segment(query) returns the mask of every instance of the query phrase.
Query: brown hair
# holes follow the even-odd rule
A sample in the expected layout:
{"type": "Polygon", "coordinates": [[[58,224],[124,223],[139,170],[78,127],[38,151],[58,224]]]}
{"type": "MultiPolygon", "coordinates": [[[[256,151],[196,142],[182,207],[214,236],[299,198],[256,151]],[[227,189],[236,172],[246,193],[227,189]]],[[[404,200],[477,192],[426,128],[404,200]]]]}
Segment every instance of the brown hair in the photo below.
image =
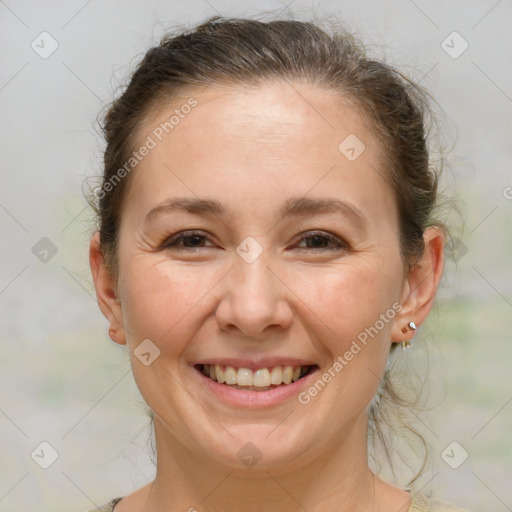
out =
{"type": "MultiPolygon", "coordinates": [[[[131,174],[123,173],[123,179],[113,180],[132,155],[140,126],[156,106],[194,88],[218,83],[255,85],[274,80],[306,81],[324,89],[337,92],[352,101],[370,125],[385,155],[384,172],[395,193],[399,215],[401,252],[405,265],[412,265],[424,250],[423,234],[426,227],[435,224],[441,226],[432,216],[436,204],[437,172],[430,164],[426,138],[430,96],[424,90],[389,65],[369,58],[350,33],[338,27],[331,36],[314,23],[289,20],[260,21],[245,19],[214,17],[195,28],[175,35],[168,35],[146,53],[121,96],[114,101],[106,114],[103,127],[106,144],[103,180],[96,206],[102,252],[113,273],[117,274],[116,251],[121,209],[131,174]]],[[[377,395],[399,405],[405,405],[391,385],[389,368],[377,395]]],[[[384,410],[376,401],[370,412],[370,426],[379,430],[379,411],[384,410]]],[[[379,431],[376,437],[384,439],[379,431]]]]}

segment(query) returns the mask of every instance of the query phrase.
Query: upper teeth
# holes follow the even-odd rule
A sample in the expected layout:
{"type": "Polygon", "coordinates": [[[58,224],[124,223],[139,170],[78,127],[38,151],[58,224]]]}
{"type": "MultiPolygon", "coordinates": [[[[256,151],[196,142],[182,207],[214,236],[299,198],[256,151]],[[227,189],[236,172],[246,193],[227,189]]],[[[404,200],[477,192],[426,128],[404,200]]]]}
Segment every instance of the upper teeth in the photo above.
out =
{"type": "Polygon", "coordinates": [[[253,371],[247,368],[235,368],[231,366],[226,366],[224,371],[222,365],[208,365],[204,364],[202,370],[205,375],[218,382],[230,385],[246,386],[265,387],[273,385],[289,384],[299,379],[309,368],[309,366],[301,366],[297,367],[287,366],[276,366],[269,370],[269,368],[263,368],[253,371]]]}

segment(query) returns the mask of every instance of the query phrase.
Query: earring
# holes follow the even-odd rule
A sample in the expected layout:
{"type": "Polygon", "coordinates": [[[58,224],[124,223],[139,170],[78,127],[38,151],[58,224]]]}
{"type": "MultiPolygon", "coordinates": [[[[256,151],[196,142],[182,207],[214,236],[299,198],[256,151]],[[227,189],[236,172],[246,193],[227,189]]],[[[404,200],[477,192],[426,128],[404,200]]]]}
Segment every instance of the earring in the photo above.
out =
{"type": "MultiPolygon", "coordinates": [[[[416,331],[417,327],[415,323],[416,322],[410,321],[407,326],[403,327],[400,331],[405,334],[409,331],[416,331]]],[[[402,343],[402,349],[405,350],[411,347],[411,342],[408,340],[404,340],[402,343]]]]}

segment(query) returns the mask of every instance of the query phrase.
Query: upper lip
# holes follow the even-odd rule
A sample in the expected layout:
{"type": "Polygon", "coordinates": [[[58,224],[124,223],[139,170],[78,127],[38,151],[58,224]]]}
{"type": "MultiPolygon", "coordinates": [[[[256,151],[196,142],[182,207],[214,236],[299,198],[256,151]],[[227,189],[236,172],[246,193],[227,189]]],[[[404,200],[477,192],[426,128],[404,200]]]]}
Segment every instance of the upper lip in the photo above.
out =
{"type": "Polygon", "coordinates": [[[271,357],[254,358],[250,359],[246,358],[237,358],[219,357],[202,359],[191,363],[193,366],[201,364],[208,365],[230,366],[238,368],[248,368],[246,369],[256,370],[264,368],[272,368],[278,366],[290,366],[294,367],[305,366],[318,366],[310,360],[285,357],[279,357],[275,356],[271,357]]]}

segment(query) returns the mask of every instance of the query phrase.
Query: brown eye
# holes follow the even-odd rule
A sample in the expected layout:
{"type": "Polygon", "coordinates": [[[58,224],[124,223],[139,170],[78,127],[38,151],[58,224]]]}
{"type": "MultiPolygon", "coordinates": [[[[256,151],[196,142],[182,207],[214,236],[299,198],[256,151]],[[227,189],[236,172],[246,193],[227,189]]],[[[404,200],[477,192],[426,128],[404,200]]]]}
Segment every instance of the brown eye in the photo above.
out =
{"type": "Polygon", "coordinates": [[[189,231],[176,234],[166,240],[162,246],[162,248],[169,249],[176,249],[180,250],[187,249],[203,248],[205,242],[209,238],[201,232],[193,231],[189,231]]]}
{"type": "Polygon", "coordinates": [[[300,243],[304,241],[306,244],[305,248],[315,251],[329,251],[347,249],[347,244],[335,236],[324,232],[309,232],[300,234],[300,243]]]}

